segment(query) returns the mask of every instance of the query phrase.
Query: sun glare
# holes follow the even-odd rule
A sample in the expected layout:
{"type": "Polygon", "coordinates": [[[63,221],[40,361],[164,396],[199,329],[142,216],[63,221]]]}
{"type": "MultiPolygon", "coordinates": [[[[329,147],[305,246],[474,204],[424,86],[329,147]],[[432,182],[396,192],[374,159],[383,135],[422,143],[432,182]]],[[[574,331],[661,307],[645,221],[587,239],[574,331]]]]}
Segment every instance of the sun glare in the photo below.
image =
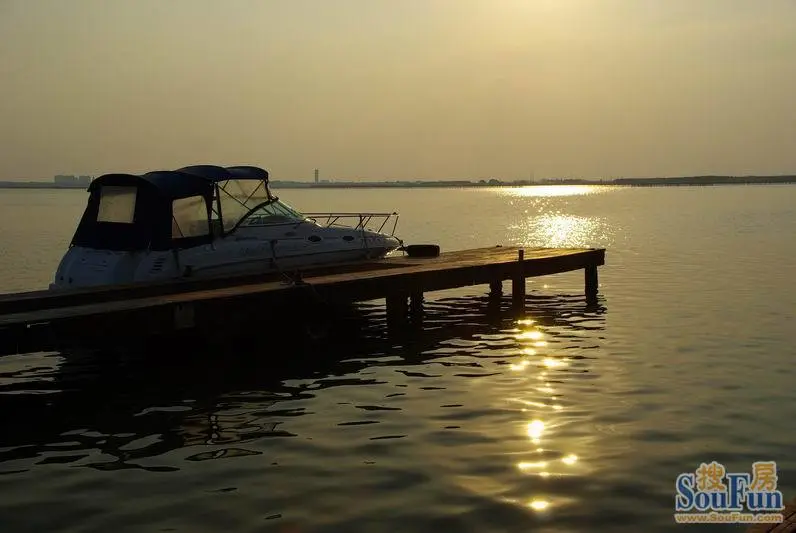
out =
{"type": "Polygon", "coordinates": [[[545,429],[545,424],[540,420],[534,420],[528,424],[527,432],[529,436],[532,440],[536,441],[540,438],[543,433],[545,429]]]}
{"type": "Polygon", "coordinates": [[[563,462],[568,465],[572,465],[576,463],[577,461],[577,456],[573,454],[570,454],[562,459],[562,463],[563,462]]]}
{"type": "Polygon", "coordinates": [[[570,247],[589,246],[603,238],[606,229],[602,220],[589,217],[551,213],[547,213],[528,219],[525,223],[515,226],[517,233],[521,235],[524,241],[537,243],[541,246],[560,247],[570,247]]]}
{"type": "Polygon", "coordinates": [[[518,337],[521,339],[539,340],[542,339],[543,335],[540,331],[536,330],[532,330],[528,331],[523,331],[518,337]]]}
{"type": "Polygon", "coordinates": [[[513,187],[505,189],[505,193],[511,196],[520,197],[549,197],[576,196],[594,194],[602,192],[609,188],[604,186],[582,185],[533,185],[522,187],[513,187]]]}
{"type": "Polygon", "coordinates": [[[537,511],[542,511],[548,508],[549,506],[549,502],[545,500],[537,499],[530,501],[529,505],[531,508],[537,511]]]}
{"type": "Polygon", "coordinates": [[[499,2],[494,2],[495,7],[501,7],[507,10],[511,10],[516,14],[519,12],[525,12],[529,14],[539,15],[546,14],[564,14],[571,13],[578,10],[582,7],[579,2],[571,0],[502,0],[499,2]]]}

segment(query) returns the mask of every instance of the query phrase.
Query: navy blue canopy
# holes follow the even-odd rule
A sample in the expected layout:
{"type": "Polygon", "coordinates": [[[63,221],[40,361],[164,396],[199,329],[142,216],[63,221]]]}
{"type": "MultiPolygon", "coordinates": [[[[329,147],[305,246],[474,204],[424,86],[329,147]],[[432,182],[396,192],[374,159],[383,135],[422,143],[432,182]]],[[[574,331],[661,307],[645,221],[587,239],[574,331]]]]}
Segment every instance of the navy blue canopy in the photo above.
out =
{"type": "Polygon", "coordinates": [[[88,188],[90,195],[89,200],[71,244],[91,248],[117,250],[142,250],[146,249],[163,250],[193,246],[212,241],[213,235],[211,217],[216,187],[221,182],[232,180],[254,180],[265,183],[267,192],[268,172],[258,167],[246,166],[225,167],[209,165],[194,165],[175,170],[154,171],[139,175],[116,173],[103,175],[92,181],[88,188]],[[173,201],[193,197],[203,197],[209,226],[207,235],[177,237],[172,234],[173,201]],[[117,187],[131,188],[134,205],[131,220],[123,221],[104,220],[99,217],[104,187],[112,191],[117,187]]]}
{"type": "Polygon", "coordinates": [[[224,167],[212,165],[194,165],[178,169],[177,172],[198,176],[215,183],[216,182],[234,179],[251,179],[262,180],[267,182],[269,175],[267,171],[258,167],[250,166],[238,166],[224,167]]]}
{"type": "Polygon", "coordinates": [[[154,194],[169,199],[176,199],[197,196],[212,197],[213,191],[213,183],[194,175],[171,171],[156,171],[140,175],[124,174],[106,174],[92,181],[88,189],[89,192],[99,191],[103,186],[131,186],[149,189],[154,194]]]}
{"type": "Polygon", "coordinates": [[[125,185],[136,186],[143,184],[154,187],[158,194],[173,199],[185,198],[198,195],[209,197],[213,195],[215,184],[222,181],[238,179],[250,179],[268,182],[269,175],[266,170],[251,166],[237,166],[225,167],[210,165],[195,165],[181,168],[174,171],[169,170],[149,172],[141,175],[123,174],[107,174],[99,177],[92,182],[88,190],[92,192],[105,185],[125,185]]]}

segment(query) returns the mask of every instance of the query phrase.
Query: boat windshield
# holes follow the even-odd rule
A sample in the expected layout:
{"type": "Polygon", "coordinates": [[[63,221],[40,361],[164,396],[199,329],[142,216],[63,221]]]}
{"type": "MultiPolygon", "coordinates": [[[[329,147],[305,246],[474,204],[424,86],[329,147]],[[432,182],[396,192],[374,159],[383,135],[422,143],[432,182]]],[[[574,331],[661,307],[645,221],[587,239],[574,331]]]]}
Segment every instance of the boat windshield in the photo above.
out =
{"type": "Polygon", "coordinates": [[[231,231],[251,209],[263,202],[267,201],[271,198],[265,181],[252,179],[231,179],[218,183],[219,194],[218,201],[220,205],[224,231],[231,231]]]}
{"type": "Polygon", "coordinates": [[[303,221],[306,217],[293,208],[278,199],[275,199],[262,205],[255,209],[241,222],[240,226],[258,226],[276,224],[295,223],[303,221]]]}

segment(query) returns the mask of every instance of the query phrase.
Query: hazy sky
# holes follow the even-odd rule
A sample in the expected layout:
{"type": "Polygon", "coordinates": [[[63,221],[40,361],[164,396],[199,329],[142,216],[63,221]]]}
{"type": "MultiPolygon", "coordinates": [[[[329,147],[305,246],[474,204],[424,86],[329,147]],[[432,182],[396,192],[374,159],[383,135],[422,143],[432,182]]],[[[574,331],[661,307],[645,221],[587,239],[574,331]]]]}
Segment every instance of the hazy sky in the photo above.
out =
{"type": "Polygon", "coordinates": [[[194,164],[255,164],[269,169],[275,179],[310,179],[316,166],[324,177],[379,179],[517,178],[562,176],[601,177],[705,174],[796,173],[796,0],[0,0],[0,178],[47,178],[57,173],[135,172],[194,164]]]}

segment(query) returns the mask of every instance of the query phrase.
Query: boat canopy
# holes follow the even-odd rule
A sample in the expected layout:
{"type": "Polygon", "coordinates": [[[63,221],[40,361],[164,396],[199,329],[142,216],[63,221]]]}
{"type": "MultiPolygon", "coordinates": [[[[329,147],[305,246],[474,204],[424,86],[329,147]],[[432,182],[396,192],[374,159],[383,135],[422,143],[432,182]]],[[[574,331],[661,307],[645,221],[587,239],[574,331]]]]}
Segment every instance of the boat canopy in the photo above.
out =
{"type": "Polygon", "coordinates": [[[260,168],[251,166],[240,166],[224,167],[209,165],[195,165],[178,169],[179,172],[203,178],[214,184],[216,197],[213,207],[213,216],[220,228],[220,233],[230,232],[236,227],[239,221],[255,208],[264,203],[275,199],[268,187],[268,172],[260,168]]]}
{"type": "Polygon", "coordinates": [[[239,166],[225,167],[210,165],[195,165],[181,168],[176,171],[177,172],[201,177],[211,182],[222,182],[234,179],[240,179],[261,180],[267,183],[269,176],[267,171],[258,167],[248,166],[239,166]]]}
{"type": "Polygon", "coordinates": [[[90,183],[88,203],[72,241],[73,245],[99,249],[123,251],[140,250],[164,250],[184,248],[211,242],[214,238],[232,230],[240,220],[255,207],[274,198],[268,188],[268,172],[258,167],[246,166],[223,167],[211,165],[196,165],[173,170],[155,171],[140,175],[114,173],[100,176],[90,183]]]}

